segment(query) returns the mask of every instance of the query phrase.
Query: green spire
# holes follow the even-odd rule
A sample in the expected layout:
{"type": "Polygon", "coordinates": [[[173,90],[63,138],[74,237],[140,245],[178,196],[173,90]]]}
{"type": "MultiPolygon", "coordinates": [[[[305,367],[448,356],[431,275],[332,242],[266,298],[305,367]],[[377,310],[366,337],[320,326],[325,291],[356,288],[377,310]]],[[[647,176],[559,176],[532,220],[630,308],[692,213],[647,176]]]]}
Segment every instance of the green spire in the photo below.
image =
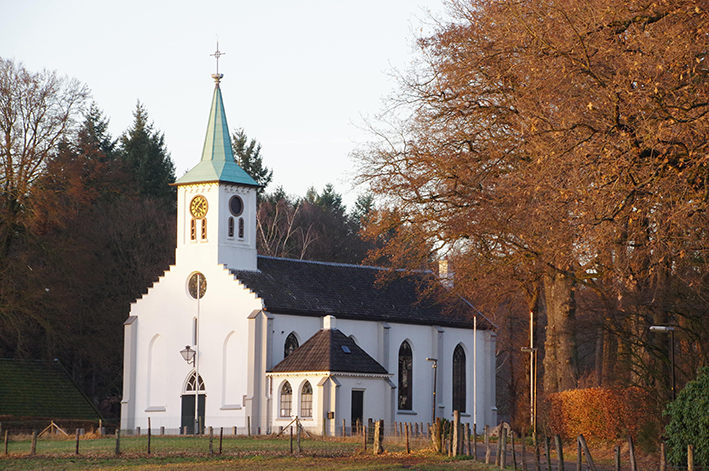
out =
{"type": "Polygon", "coordinates": [[[235,183],[250,186],[260,186],[235,162],[220,87],[221,74],[212,75],[216,81],[206,135],[203,148],[201,161],[174,184],[179,185],[192,183],[221,182],[235,183]]]}

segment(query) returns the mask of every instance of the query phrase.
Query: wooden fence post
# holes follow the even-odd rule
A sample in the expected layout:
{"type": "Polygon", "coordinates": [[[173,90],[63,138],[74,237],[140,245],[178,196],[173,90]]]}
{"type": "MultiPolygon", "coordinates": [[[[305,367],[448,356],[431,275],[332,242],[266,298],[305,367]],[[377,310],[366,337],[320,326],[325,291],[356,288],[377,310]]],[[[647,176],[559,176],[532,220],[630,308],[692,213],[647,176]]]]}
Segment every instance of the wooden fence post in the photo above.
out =
{"type": "Polygon", "coordinates": [[[79,455],[79,443],[80,431],[77,427],[75,434],[75,455],[79,455]]]}
{"type": "Polygon", "coordinates": [[[521,449],[521,457],[522,471],[527,471],[526,454],[526,436],[524,426],[521,431],[521,440],[522,444],[521,449]]]}
{"type": "Polygon", "coordinates": [[[597,471],[596,467],[589,450],[586,442],[585,439],[582,434],[578,436],[578,440],[580,441],[583,452],[586,458],[587,463],[592,471],[597,471]]]}
{"type": "Polygon", "coordinates": [[[556,467],[560,470],[564,470],[565,469],[564,465],[563,446],[560,435],[556,434],[554,437],[558,460],[558,467],[556,467]]]}
{"type": "Polygon", "coordinates": [[[7,455],[8,453],[8,444],[9,442],[8,431],[6,428],[4,435],[4,454],[7,455]]]}
{"type": "Polygon", "coordinates": [[[471,433],[470,424],[466,422],[465,427],[465,434],[467,441],[467,455],[470,456],[472,455],[472,451],[471,444],[472,446],[471,439],[471,433]]]}
{"type": "Polygon", "coordinates": [[[367,449],[367,431],[368,433],[367,427],[364,427],[363,425],[362,429],[363,443],[363,448],[365,452],[367,449]]]}
{"type": "Polygon", "coordinates": [[[693,471],[695,470],[694,465],[694,446],[690,444],[687,449],[688,471],[693,471]]]}
{"type": "Polygon", "coordinates": [[[382,446],[383,442],[383,419],[375,422],[373,450],[374,454],[379,454],[384,451],[382,446]]]}
{"type": "Polygon", "coordinates": [[[664,441],[663,440],[660,444],[660,470],[658,471],[667,471],[666,454],[666,450],[664,441]]]}
{"type": "Polygon", "coordinates": [[[453,410],[453,418],[451,440],[451,452],[454,457],[459,455],[459,441],[460,419],[460,414],[458,410],[453,410]]]}
{"type": "Polygon", "coordinates": [[[410,431],[410,424],[407,422],[405,425],[405,437],[406,449],[406,453],[409,454],[410,452],[410,443],[409,439],[410,431]]]}
{"type": "Polygon", "coordinates": [[[120,455],[120,428],[117,428],[115,434],[116,440],[114,453],[116,456],[120,455]]]}
{"type": "Polygon", "coordinates": [[[297,440],[297,448],[299,453],[303,452],[302,451],[301,444],[301,434],[302,428],[301,424],[299,420],[296,420],[297,440]]]}
{"type": "Polygon", "coordinates": [[[620,446],[616,445],[614,448],[615,462],[614,467],[615,471],[621,471],[621,461],[620,450],[620,446]]]}
{"type": "Polygon", "coordinates": [[[211,425],[208,429],[209,433],[209,454],[212,455],[214,454],[213,447],[213,428],[211,425]]]}
{"type": "Polygon", "coordinates": [[[500,435],[498,439],[498,447],[499,463],[500,469],[504,469],[506,466],[506,458],[507,436],[507,427],[503,424],[500,430],[500,435]]]}
{"type": "Polygon", "coordinates": [[[577,462],[576,471],[582,471],[582,459],[583,453],[580,438],[577,438],[577,462]]]}
{"type": "Polygon", "coordinates": [[[220,428],[219,447],[219,453],[221,456],[222,452],[222,448],[223,436],[224,427],[222,427],[220,428]]]}
{"type": "Polygon", "coordinates": [[[152,418],[148,417],[148,421],[147,440],[147,454],[150,455],[151,453],[151,419],[152,418]]]}
{"type": "Polygon", "coordinates": [[[485,452],[485,464],[490,464],[490,457],[491,453],[489,437],[489,425],[485,425],[484,434],[484,442],[486,451],[485,452]]]}
{"type": "Polygon", "coordinates": [[[477,426],[475,422],[473,424],[473,448],[472,452],[473,456],[473,460],[477,461],[477,426]]]}
{"type": "Polygon", "coordinates": [[[250,437],[251,437],[251,418],[249,415],[247,418],[247,436],[250,437]]]}
{"type": "Polygon", "coordinates": [[[36,454],[37,440],[37,430],[33,430],[31,441],[31,448],[30,452],[31,456],[36,454]]]}
{"type": "Polygon", "coordinates": [[[629,447],[630,463],[631,471],[637,471],[637,466],[633,441],[631,436],[628,436],[627,439],[629,447]]]}
{"type": "Polygon", "coordinates": [[[553,471],[552,469],[552,465],[550,457],[550,437],[546,435],[545,435],[544,439],[547,468],[548,471],[553,471]]]}
{"type": "Polygon", "coordinates": [[[514,433],[511,429],[510,431],[511,447],[513,466],[514,471],[517,471],[517,462],[515,448],[515,437],[514,433]]]}

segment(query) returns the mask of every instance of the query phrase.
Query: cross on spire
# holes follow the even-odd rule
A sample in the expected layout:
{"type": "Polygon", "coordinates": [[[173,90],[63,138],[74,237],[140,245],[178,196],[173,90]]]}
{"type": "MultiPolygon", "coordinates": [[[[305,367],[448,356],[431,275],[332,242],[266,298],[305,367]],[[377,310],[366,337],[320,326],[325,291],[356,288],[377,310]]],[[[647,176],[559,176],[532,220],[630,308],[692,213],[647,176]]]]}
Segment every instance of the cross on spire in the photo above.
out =
{"type": "Polygon", "coordinates": [[[222,77],[223,79],[223,74],[221,74],[220,75],[218,66],[219,62],[219,58],[223,55],[225,55],[225,53],[219,51],[219,43],[217,39],[217,47],[215,53],[209,55],[215,57],[216,61],[216,74],[211,75],[212,76],[218,84],[220,80],[222,77]]]}

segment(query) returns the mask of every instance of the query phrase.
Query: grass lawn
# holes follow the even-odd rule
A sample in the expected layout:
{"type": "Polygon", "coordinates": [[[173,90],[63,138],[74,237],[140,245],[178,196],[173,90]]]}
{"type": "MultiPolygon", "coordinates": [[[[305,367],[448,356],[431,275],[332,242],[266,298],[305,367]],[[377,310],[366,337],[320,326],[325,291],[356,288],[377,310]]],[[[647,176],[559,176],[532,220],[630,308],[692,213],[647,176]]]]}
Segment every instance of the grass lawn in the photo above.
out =
{"type": "Polygon", "coordinates": [[[371,450],[363,451],[361,441],[354,439],[304,439],[302,443],[303,453],[290,454],[290,438],[260,438],[230,437],[223,440],[222,454],[218,455],[219,440],[216,436],[213,443],[214,455],[209,454],[209,439],[205,437],[157,437],[151,439],[151,454],[147,455],[147,437],[131,437],[121,438],[121,456],[114,456],[115,438],[81,439],[80,444],[80,455],[75,455],[75,441],[71,439],[38,439],[36,455],[30,455],[30,441],[28,436],[10,441],[7,455],[0,453],[0,470],[14,471],[27,470],[69,471],[94,469],[109,470],[189,470],[196,469],[210,471],[233,470],[263,471],[280,470],[294,471],[333,470],[396,470],[410,469],[417,470],[491,470],[495,468],[463,458],[453,459],[434,454],[430,451],[426,439],[412,442],[412,453],[406,454],[403,442],[395,438],[385,440],[386,453],[373,457],[371,450]]]}

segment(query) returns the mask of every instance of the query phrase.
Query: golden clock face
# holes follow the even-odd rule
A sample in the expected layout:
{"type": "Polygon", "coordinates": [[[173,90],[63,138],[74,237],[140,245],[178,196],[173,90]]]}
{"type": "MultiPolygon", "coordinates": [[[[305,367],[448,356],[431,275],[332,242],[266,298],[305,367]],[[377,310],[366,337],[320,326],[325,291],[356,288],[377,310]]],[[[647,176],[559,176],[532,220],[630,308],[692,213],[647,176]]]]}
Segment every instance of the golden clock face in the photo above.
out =
{"type": "Polygon", "coordinates": [[[194,272],[188,280],[188,291],[191,297],[195,299],[201,299],[206,292],[207,286],[206,278],[203,274],[199,272],[194,272]]]}
{"type": "Polygon", "coordinates": [[[199,219],[203,218],[206,216],[208,209],[208,203],[205,197],[200,195],[194,197],[191,201],[190,206],[190,212],[193,217],[199,219]]]}

